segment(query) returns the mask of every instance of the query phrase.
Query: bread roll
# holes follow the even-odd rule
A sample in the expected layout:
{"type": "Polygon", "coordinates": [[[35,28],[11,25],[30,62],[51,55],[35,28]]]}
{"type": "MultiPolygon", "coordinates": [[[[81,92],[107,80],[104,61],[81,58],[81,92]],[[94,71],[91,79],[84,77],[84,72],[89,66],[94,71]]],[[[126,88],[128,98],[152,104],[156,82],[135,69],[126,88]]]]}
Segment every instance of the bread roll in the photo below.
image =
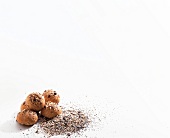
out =
{"type": "Polygon", "coordinates": [[[34,92],[30,94],[29,94],[26,99],[26,101],[25,101],[28,106],[29,109],[35,111],[39,111],[43,108],[45,104],[45,100],[43,96],[39,93],[38,92],[34,92]]]}
{"type": "Polygon", "coordinates": [[[27,126],[33,125],[38,121],[38,117],[36,112],[29,110],[23,110],[17,114],[17,116],[16,121],[20,124],[25,125],[29,125],[27,126]]]}
{"type": "Polygon", "coordinates": [[[47,102],[43,109],[42,108],[41,113],[44,117],[48,118],[52,118],[62,113],[62,112],[61,108],[56,104],[58,103],[51,102],[47,102]]]}
{"type": "Polygon", "coordinates": [[[58,104],[60,101],[60,97],[57,93],[57,92],[51,89],[47,90],[45,90],[43,94],[44,97],[46,102],[50,101],[58,104]]]}

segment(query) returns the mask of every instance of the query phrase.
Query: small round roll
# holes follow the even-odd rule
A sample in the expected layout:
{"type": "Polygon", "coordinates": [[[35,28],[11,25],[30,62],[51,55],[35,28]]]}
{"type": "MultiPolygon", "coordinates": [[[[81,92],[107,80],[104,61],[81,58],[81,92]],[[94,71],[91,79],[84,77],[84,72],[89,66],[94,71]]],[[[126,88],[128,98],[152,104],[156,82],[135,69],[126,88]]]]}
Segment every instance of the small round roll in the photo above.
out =
{"type": "Polygon", "coordinates": [[[33,125],[38,121],[38,117],[36,112],[29,110],[23,110],[17,114],[17,116],[16,120],[19,124],[26,125],[28,126],[33,125]]]}
{"type": "Polygon", "coordinates": [[[29,108],[28,103],[27,105],[25,101],[21,104],[20,109],[21,111],[26,109],[30,109],[30,106],[29,108]]]}
{"type": "Polygon", "coordinates": [[[61,114],[62,112],[61,108],[56,104],[58,103],[51,102],[47,102],[43,109],[42,108],[41,113],[44,117],[48,118],[52,118],[56,116],[61,114]]]}
{"type": "Polygon", "coordinates": [[[45,104],[45,100],[43,96],[39,93],[38,92],[34,92],[30,94],[29,94],[26,99],[26,101],[25,101],[28,106],[30,110],[36,111],[40,111],[44,106],[45,104]]]}
{"type": "Polygon", "coordinates": [[[57,92],[51,89],[47,90],[45,90],[43,94],[44,97],[46,102],[50,101],[58,104],[60,101],[60,97],[57,93],[57,92]]]}

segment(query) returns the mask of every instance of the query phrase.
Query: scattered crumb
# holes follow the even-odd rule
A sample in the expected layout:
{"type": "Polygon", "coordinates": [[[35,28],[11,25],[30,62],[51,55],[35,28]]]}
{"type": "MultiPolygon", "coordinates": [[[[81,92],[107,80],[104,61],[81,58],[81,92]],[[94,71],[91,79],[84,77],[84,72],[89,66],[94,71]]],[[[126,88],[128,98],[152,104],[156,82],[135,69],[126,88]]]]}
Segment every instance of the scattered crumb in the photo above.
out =
{"type": "Polygon", "coordinates": [[[45,133],[48,137],[59,135],[67,135],[65,136],[69,137],[73,134],[75,134],[75,133],[80,135],[80,131],[85,131],[86,129],[92,121],[92,118],[90,118],[89,114],[85,113],[83,110],[71,108],[72,109],[67,109],[63,107],[62,108],[63,113],[62,114],[57,116],[52,119],[48,119],[42,116],[41,117],[39,121],[38,129],[45,133]]]}

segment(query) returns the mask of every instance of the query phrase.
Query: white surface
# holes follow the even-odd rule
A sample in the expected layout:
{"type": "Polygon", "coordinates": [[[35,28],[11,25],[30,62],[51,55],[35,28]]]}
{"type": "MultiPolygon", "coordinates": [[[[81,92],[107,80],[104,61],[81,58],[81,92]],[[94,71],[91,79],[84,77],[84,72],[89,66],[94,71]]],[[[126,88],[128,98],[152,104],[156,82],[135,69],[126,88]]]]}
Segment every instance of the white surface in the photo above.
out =
{"type": "Polygon", "coordinates": [[[0,112],[0,137],[23,137],[22,133],[17,128],[15,122],[13,122],[15,115],[21,102],[25,97],[27,93],[34,91],[42,91],[45,89],[52,88],[58,90],[63,97],[73,100],[81,95],[86,95],[91,99],[97,96],[102,98],[95,98],[88,103],[98,106],[100,102],[105,107],[109,115],[107,122],[103,127],[101,133],[91,134],[91,137],[100,137],[104,137],[127,138],[155,138],[170,137],[170,107],[169,93],[170,75],[170,68],[169,61],[170,57],[169,50],[169,35],[170,31],[169,24],[170,3],[166,0],[126,0],[105,0],[93,1],[95,0],[77,1],[71,1],[0,1],[0,103],[1,101],[0,112]]]}

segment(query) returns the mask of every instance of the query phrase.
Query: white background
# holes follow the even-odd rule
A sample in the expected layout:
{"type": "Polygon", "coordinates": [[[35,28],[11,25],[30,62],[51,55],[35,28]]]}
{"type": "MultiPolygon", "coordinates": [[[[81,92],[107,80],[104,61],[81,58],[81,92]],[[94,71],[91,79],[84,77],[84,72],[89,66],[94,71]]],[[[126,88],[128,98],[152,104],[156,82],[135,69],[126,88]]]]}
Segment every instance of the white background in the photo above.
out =
{"type": "MultiPolygon", "coordinates": [[[[61,96],[75,98],[79,95],[86,95],[99,103],[107,106],[107,112],[111,114],[110,120],[103,130],[103,134],[107,137],[124,138],[155,138],[170,137],[170,99],[169,101],[170,93],[170,66],[169,62],[170,56],[170,22],[169,18],[170,8],[170,2],[166,0],[92,0],[80,1],[76,0],[62,1],[11,1],[0,1],[0,99],[1,103],[0,112],[1,121],[0,122],[0,135],[7,137],[11,137],[18,134],[16,130],[14,133],[12,126],[9,125],[10,131],[5,131],[9,120],[13,118],[13,114],[18,111],[20,104],[27,93],[34,91],[42,91],[45,89],[52,88],[58,90],[61,96]]],[[[103,135],[92,134],[98,137],[104,137],[103,135]]]]}

